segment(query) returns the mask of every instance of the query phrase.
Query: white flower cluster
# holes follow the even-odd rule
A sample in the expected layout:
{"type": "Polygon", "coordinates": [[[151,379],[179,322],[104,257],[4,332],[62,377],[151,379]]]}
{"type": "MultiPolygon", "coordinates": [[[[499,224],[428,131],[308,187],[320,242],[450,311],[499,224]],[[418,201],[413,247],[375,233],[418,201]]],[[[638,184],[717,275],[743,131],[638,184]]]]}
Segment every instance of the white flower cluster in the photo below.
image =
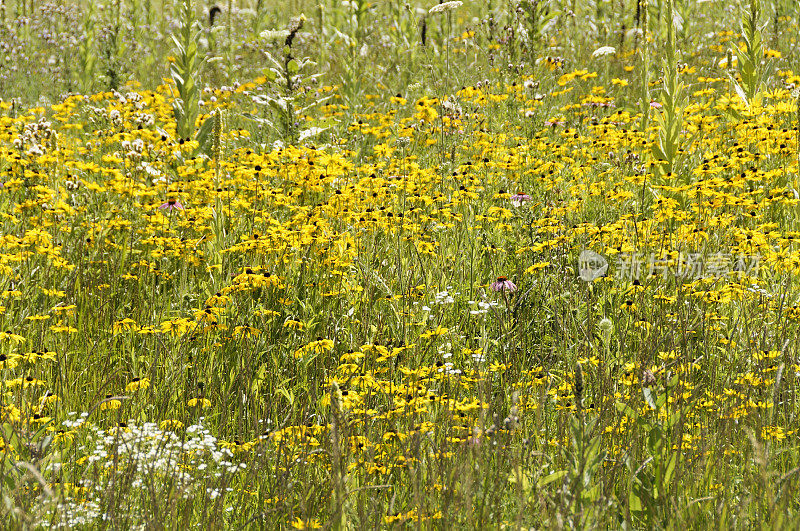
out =
{"type": "Polygon", "coordinates": [[[77,502],[72,498],[66,498],[64,502],[59,503],[54,507],[54,511],[59,515],[60,519],[55,523],[45,518],[38,523],[37,527],[45,528],[51,526],[57,528],[72,528],[78,526],[89,525],[101,516],[100,504],[94,501],[87,501],[77,502]]]}
{"type": "Polygon", "coordinates": [[[481,351],[476,351],[471,354],[472,357],[475,363],[485,363],[486,361],[486,354],[481,351]]]}
{"type": "Polygon", "coordinates": [[[453,295],[460,295],[457,293],[451,294],[448,290],[453,288],[448,287],[448,289],[441,292],[436,293],[434,299],[434,304],[444,305],[451,304],[455,302],[453,295]]]}
{"type": "MultiPolygon", "coordinates": [[[[455,303],[455,297],[459,296],[461,292],[451,292],[452,286],[448,286],[444,291],[438,292],[434,295],[433,299],[429,304],[423,304],[421,308],[423,311],[430,312],[431,310],[431,306],[435,305],[446,306],[455,303]]],[[[414,301],[411,306],[417,306],[421,303],[414,301]]]]}
{"type": "Polygon", "coordinates": [[[596,58],[609,55],[612,55],[616,53],[616,48],[609,46],[604,46],[597,48],[592,54],[592,58],[596,58]]]}
{"type": "MultiPolygon", "coordinates": [[[[187,499],[203,492],[212,499],[232,490],[228,487],[209,487],[209,480],[233,475],[247,467],[244,463],[235,463],[232,450],[218,444],[217,440],[203,424],[192,425],[186,428],[183,434],[161,428],[155,423],[136,424],[131,421],[128,426],[106,430],[96,429],[88,432],[88,442],[82,449],[89,450],[85,463],[101,474],[86,474],[80,481],[81,496],[76,497],[68,490],[64,492],[65,497],[52,505],[40,521],[40,525],[49,526],[55,521],[59,527],[73,527],[77,525],[89,525],[102,516],[100,508],[106,506],[110,485],[117,487],[124,483],[128,499],[135,498],[137,492],[145,496],[152,495],[153,485],[169,485],[187,499]]],[[[73,429],[81,426],[87,417],[83,414],[75,420],[63,421],[64,426],[73,429]]],[[[132,521],[145,520],[144,515],[129,514],[132,521]]],[[[56,470],[57,462],[49,466],[56,470]]]]}
{"type": "MultiPolygon", "coordinates": [[[[84,424],[88,416],[88,412],[82,412],[78,419],[72,420],[68,419],[63,421],[62,423],[66,428],[70,429],[74,429],[78,428],[84,424]]],[[[78,414],[75,412],[71,412],[66,415],[72,418],[78,414]]]]}
{"type": "Polygon", "coordinates": [[[491,308],[499,305],[499,303],[495,301],[473,301],[471,300],[467,302],[472,306],[477,305],[478,309],[473,309],[468,312],[472,315],[481,315],[487,313],[491,308]]]}
{"type": "Polygon", "coordinates": [[[444,12],[456,9],[464,3],[461,1],[456,1],[450,1],[438,4],[429,9],[429,14],[443,13],[444,12]]]}
{"type": "Polygon", "coordinates": [[[438,370],[439,373],[444,373],[451,376],[463,374],[460,369],[454,368],[454,364],[451,362],[444,362],[443,366],[441,366],[438,370]]]}

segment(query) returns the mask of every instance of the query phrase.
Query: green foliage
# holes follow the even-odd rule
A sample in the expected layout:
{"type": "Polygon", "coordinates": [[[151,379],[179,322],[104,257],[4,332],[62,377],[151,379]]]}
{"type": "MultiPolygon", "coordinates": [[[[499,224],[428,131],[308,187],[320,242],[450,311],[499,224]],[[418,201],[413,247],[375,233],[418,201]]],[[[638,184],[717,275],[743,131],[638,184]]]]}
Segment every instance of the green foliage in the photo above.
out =
{"type": "Polygon", "coordinates": [[[566,511],[581,518],[587,511],[590,515],[593,509],[599,508],[599,502],[602,496],[602,485],[597,479],[606,457],[606,452],[602,447],[602,433],[599,428],[598,417],[587,420],[582,415],[570,417],[571,448],[562,449],[564,460],[568,466],[564,471],[554,473],[541,480],[538,484],[542,485],[563,473],[563,482],[560,494],[566,498],[566,511]]]}
{"type": "Polygon", "coordinates": [[[267,112],[262,112],[261,117],[249,113],[245,115],[261,127],[266,127],[277,133],[279,139],[286,142],[302,142],[323,133],[325,128],[315,127],[305,128],[297,121],[317,106],[325,102],[329,97],[318,98],[312,101],[305,100],[299,90],[303,85],[316,85],[321,74],[313,72],[316,63],[307,57],[297,58],[293,57],[293,46],[295,38],[306,22],[305,15],[290,21],[288,29],[281,31],[267,31],[262,33],[262,38],[267,41],[283,41],[281,56],[267,50],[261,50],[271,64],[264,71],[267,79],[273,89],[271,94],[254,96],[252,101],[271,114],[271,119],[266,116],[267,112]]]}
{"type": "Polygon", "coordinates": [[[637,11],[641,18],[641,41],[637,31],[637,43],[641,43],[638,51],[640,59],[639,63],[640,93],[640,97],[641,129],[646,131],[649,125],[650,109],[650,87],[649,83],[650,77],[650,46],[648,41],[649,31],[649,17],[648,0],[637,0],[637,11]]]}
{"type": "MultiPolygon", "coordinates": [[[[101,49],[101,56],[103,63],[106,88],[110,90],[117,90],[125,80],[124,63],[126,58],[127,48],[122,34],[123,28],[123,0],[113,0],[106,12],[107,16],[99,38],[99,45],[101,49]]],[[[88,48],[86,56],[88,62],[93,62],[89,59],[90,55],[88,48]]]]}
{"type": "MultiPolygon", "coordinates": [[[[10,528],[87,527],[402,529],[553,529],[790,528],[799,515],[798,360],[800,252],[797,227],[800,94],[789,95],[797,53],[786,38],[762,43],[759,4],[753,1],[737,32],[726,2],[519,0],[453,3],[435,10],[436,1],[225,2],[215,28],[206,28],[197,3],[130,0],[85,9],[11,2],[0,30],[0,321],[0,512],[10,528]],[[718,268],[742,255],[759,255],[763,271],[686,272],[701,260],[718,268]],[[591,249],[609,263],[588,285],[576,272],[576,255],[591,249]],[[762,56],[775,56],[781,70],[770,70],[762,56]],[[634,281],[622,270],[641,266],[634,281]]],[[[776,1],[771,12],[774,35],[798,29],[796,4],[776,1]]]]}
{"type": "Polygon", "coordinates": [[[88,11],[83,26],[83,38],[79,46],[78,62],[79,82],[80,88],[82,92],[87,93],[91,91],[94,86],[96,71],[95,67],[97,60],[94,49],[95,45],[95,31],[94,2],[88,5],[88,11]]]}
{"type": "Polygon", "coordinates": [[[172,35],[175,53],[173,61],[170,65],[170,73],[178,92],[178,96],[173,103],[173,110],[176,122],[176,130],[179,137],[189,139],[195,137],[195,125],[199,112],[200,89],[198,85],[199,72],[204,60],[199,53],[198,44],[200,32],[198,28],[191,0],[184,0],[182,4],[181,17],[181,27],[178,35],[172,35]]]}
{"type": "Polygon", "coordinates": [[[656,176],[672,175],[676,168],[677,159],[680,152],[684,108],[686,99],[683,93],[684,85],[680,80],[677,65],[675,35],[675,26],[683,24],[674,8],[672,0],[667,0],[667,12],[670,16],[665,17],[667,26],[666,51],[666,56],[663,62],[663,83],[661,99],[661,112],[656,115],[656,122],[658,126],[658,140],[652,144],[652,151],[656,164],[654,169],[656,176]]]}
{"type": "Polygon", "coordinates": [[[181,139],[197,141],[197,145],[192,154],[202,153],[209,154],[211,134],[221,119],[219,112],[205,117],[199,127],[195,127],[200,116],[200,72],[206,61],[200,54],[199,43],[201,31],[193,9],[191,0],[183,0],[181,12],[181,27],[178,35],[172,34],[174,49],[173,60],[170,65],[170,74],[179,95],[173,100],[172,107],[176,125],[176,133],[181,139]]]}
{"type": "Polygon", "coordinates": [[[345,10],[335,9],[341,12],[345,22],[344,27],[335,28],[331,37],[344,47],[343,59],[345,59],[340,77],[344,96],[351,105],[357,105],[359,95],[364,91],[363,79],[363,63],[362,54],[365,44],[364,40],[368,32],[367,21],[372,4],[366,0],[353,0],[345,10]]]}
{"type": "Polygon", "coordinates": [[[531,58],[541,46],[543,37],[546,32],[553,28],[559,18],[563,14],[552,0],[521,0],[518,4],[517,10],[522,12],[525,23],[525,34],[526,47],[531,58]]]}
{"type": "Polygon", "coordinates": [[[737,70],[740,80],[731,78],[734,88],[741,99],[749,106],[759,102],[760,94],[763,89],[765,77],[769,67],[764,64],[764,55],[763,42],[761,33],[766,24],[761,22],[761,13],[760,0],[750,0],[750,7],[742,16],[741,27],[741,36],[744,41],[744,46],[735,45],[732,50],[737,59],[737,70]]]}
{"type": "Polygon", "coordinates": [[[675,411],[666,408],[668,398],[673,394],[679,383],[679,376],[674,376],[664,387],[660,394],[647,383],[642,389],[644,399],[650,409],[663,414],[664,420],[653,420],[647,416],[641,415],[625,404],[617,402],[617,409],[635,424],[638,433],[642,434],[646,451],[643,462],[637,461],[633,455],[627,457],[626,464],[631,474],[629,490],[627,497],[628,509],[632,515],[649,527],[667,527],[670,515],[663,502],[671,496],[671,490],[675,488],[675,479],[680,463],[680,453],[674,451],[675,438],[674,434],[685,417],[685,412],[679,409],[675,411]]]}

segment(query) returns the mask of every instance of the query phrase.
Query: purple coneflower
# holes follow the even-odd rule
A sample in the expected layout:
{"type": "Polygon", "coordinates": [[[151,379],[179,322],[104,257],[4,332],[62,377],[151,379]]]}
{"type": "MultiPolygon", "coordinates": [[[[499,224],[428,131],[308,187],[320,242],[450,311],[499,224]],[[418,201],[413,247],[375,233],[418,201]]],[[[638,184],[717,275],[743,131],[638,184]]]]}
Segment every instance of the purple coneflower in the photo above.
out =
{"type": "Polygon", "coordinates": [[[171,211],[174,210],[184,210],[183,206],[178,200],[171,199],[166,202],[160,205],[159,209],[171,211]]]}
{"type": "Polygon", "coordinates": [[[517,290],[517,286],[506,277],[504,276],[499,276],[495,282],[490,285],[491,289],[496,292],[513,292],[517,290]]]}
{"type": "Polygon", "coordinates": [[[510,199],[514,207],[519,207],[524,203],[529,201],[533,198],[527,194],[523,192],[518,192],[511,196],[510,199]]]}

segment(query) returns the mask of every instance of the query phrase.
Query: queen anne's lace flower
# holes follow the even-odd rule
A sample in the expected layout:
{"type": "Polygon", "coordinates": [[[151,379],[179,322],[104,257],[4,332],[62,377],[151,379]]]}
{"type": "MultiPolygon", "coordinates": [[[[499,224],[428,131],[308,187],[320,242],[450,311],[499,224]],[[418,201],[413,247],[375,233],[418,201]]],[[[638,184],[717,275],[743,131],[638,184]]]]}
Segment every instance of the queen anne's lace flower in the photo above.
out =
{"type": "Polygon", "coordinates": [[[433,14],[440,13],[456,9],[464,3],[461,1],[448,1],[450,2],[445,2],[437,5],[429,9],[429,14],[433,14]]]}
{"type": "Polygon", "coordinates": [[[611,46],[602,46],[594,51],[592,54],[592,58],[596,58],[608,55],[612,55],[616,53],[616,48],[611,46]]]}

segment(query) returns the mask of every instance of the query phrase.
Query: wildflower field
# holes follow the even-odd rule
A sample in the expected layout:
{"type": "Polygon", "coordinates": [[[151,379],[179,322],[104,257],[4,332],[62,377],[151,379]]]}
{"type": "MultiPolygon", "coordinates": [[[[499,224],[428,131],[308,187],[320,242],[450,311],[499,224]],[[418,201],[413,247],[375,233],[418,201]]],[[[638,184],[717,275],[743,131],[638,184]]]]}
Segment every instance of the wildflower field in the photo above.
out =
{"type": "Polygon", "coordinates": [[[800,319],[800,91],[799,6],[791,0],[496,0],[435,3],[416,0],[229,0],[216,5],[187,0],[4,1],[0,7],[0,516],[12,530],[69,527],[111,529],[264,529],[795,528],[800,518],[800,347],[797,336],[800,319]]]}

